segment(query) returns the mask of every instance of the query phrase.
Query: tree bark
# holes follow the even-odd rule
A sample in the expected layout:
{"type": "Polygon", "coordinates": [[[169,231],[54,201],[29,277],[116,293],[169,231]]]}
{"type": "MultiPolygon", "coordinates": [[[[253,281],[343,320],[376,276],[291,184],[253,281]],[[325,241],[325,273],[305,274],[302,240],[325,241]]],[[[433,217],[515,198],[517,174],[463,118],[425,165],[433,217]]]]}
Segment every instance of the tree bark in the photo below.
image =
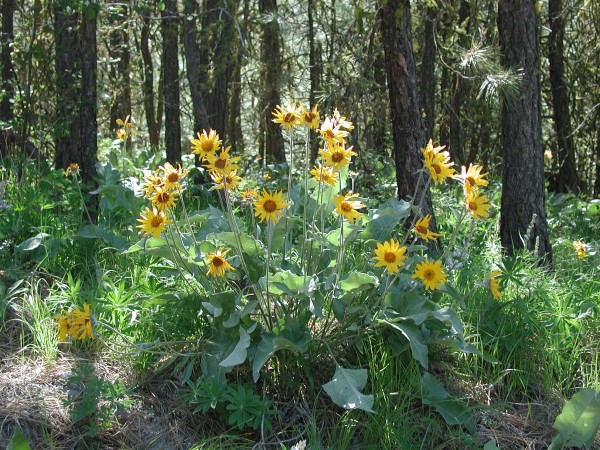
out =
{"type": "Polygon", "coordinates": [[[3,0],[2,7],[2,34],[1,65],[2,69],[1,73],[0,96],[0,121],[4,121],[9,122],[13,117],[12,102],[14,97],[13,78],[12,53],[12,49],[11,45],[14,38],[14,22],[15,0],[3,0]]]}
{"type": "Polygon", "coordinates": [[[497,17],[503,65],[508,68],[522,69],[523,76],[520,95],[512,105],[504,104],[502,108],[502,124],[503,168],[500,231],[502,244],[506,252],[512,254],[519,249],[525,248],[534,251],[550,265],[552,260],[552,250],[548,235],[546,219],[544,189],[543,152],[541,146],[541,128],[539,62],[538,21],[533,0],[499,0],[497,17]]]}
{"type": "Polygon", "coordinates": [[[160,144],[160,126],[158,122],[157,115],[155,115],[154,76],[152,56],[150,50],[149,42],[150,26],[150,18],[146,15],[142,15],[142,26],[140,43],[143,65],[143,81],[142,85],[143,99],[147,126],[148,130],[150,146],[156,150],[160,144]]]}
{"type": "Polygon", "coordinates": [[[564,34],[565,28],[564,13],[561,0],[549,0],[549,20],[551,32],[549,36],[549,76],[552,94],[552,100],[554,124],[557,140],[556,158],[559,168],[556,181],[552,187],[555,192],[571,192],[577,194],[579,190],[579,179],[576,167],[575,156],[576,150],[572,135],[573,131],[571,126],[567,83],[565,79],[564,56],[564,34]]]}
{"type": "Polygon", "coordinates": [[[116,84],[110,111],[110,129],[115,132],[118,127],[115,121],[120,118],[123,120],[132,113],[131,101],[130,64],[129,35],[128,29],[129,13],[129,8],[125,4],[116,6],[116,11],[111,18],[111,26],[115,27],[110,34],[110,46],[109,53],[112,61],[117,62],[112,64],[111,71],[116,84]]]}
{"type": "Polygon", "coordinates": [[[165,118],[165,141],[167,161],[173,164],[177,163],[181,161],[181,136],[180,113],[179,67],[178,56],[178,26],[179,18],[176,0],[164,0],[165,7],[161,13],[161,29],[163,40],[163,58],[164,78],[163,83],[165,118]]]}
{"type": "Polygon", "coordinates": [[[261,62],[262,96],[260,112],[262,119],[261,128],[263,132],[263,141],[260,150],[262,155],[266,154],[268,162],[285,162],[284,144],[280,126],[272,121],[272,113],[277,105],[281,104],[280,88],[281,74],[280,27],[276,18],[277,8],[276,0],[259,0],[259,10],[264,19],[262,23],[261,62]]]}
{"type": "Polygon", "coordinates": [[[435,36],[438,9],[430,6],[428,6],[425,13],[424,32],[422,54],[421,77],[421,85],[420,97],[422,101],[422,107],[424,115],[424,119],[425,133],[427,137],[433,138],[435,122],[435,110],[434,106],[435,94],[435,61],[436,57],[435,36]]]}
{"type": "MultiPolygon", "coordinates": [[[[321,48],[315,42],[314,20],[313,16],[314,10],[314,0],[308,0],[307,6],[308,32],[309,58],[310,83],[309,102],[308,108],[312,108],[317,103],[316,94],[321,88],[322,65],[321,60],[321,48]]],[[[312,165],[317,158],[319,147],[316,133],[311,129],[309,134],[310,138],[310,159],[312,165]]]]}
{"type": "MultiPolygon", "coordinates": [[[[387,82],[390,101],[398,198],[403,199],[411,197],[416,194],[414,201],[418,203],[423,198],[422,211],[426,214],[433,214],[431,197],[423,177],[419,177],[417,171],[424,168],[420,149],[424,147],[426,142],[424,125],[421,116],[417,88],[416,66],[413,53],[410,7],[410,0],[388,0],[382,2],[379,15],[387,69],[387,82]]],[[[435,228],[435,218],[430,224],[435,228]]]]}

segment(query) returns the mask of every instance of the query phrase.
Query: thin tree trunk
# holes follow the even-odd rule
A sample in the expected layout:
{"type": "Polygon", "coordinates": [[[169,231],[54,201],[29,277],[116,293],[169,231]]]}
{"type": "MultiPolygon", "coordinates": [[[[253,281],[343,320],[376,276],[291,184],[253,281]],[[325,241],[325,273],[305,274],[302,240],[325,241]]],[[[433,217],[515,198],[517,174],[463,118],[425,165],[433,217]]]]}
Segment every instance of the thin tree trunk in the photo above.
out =
{"type": "Polygon", "coordinates": [[[424,30],[421,72],[421,84],[420,97],[422,101],[422,107],[424,114],[424,119],[425,133],[427,137],[433,138],[435,122],[435,110],[434,106],[435,94],[435,61],[436,57],[435,36],[438,8],[428,6],[425,13],[424,30]]]}
{"type": "Polygon", "coordinates": [[[13,77],[12,54],[12,44],[14,37],[14,22],[15,0],[3,0],[2,7],[2,37],[1,64],[2,68],[0,90],[1,101],[0,102],[0,121],[4,121],[8,122],[13,119],[12,102],[14,98],[13,77]]]}
{"type": "Polygon", "coordinates": [[[512,105],[504,104],[502,110],[503,171],[500,228],[501,242],[505,250],[510,254],[524,247],[535,252],[549,264],[552,260],[552,250],[548,235],[546,219],[544,189],[543,152],[541,146],[541,124],[540,101],[538,22],[533,1],[515,0],[500,0],[498,6],[498,25],[503,65],[508,68],[522,69],[523,75],[520,95],[512,105]]]}
{"type": "MultiPolygon", "coordinates": [[[[416,66],[413,53],[410,8],[410,0],[389,0],[382,2],[379,15],[387,69],[387,82],[390,101],[398,197],[404,199],[415,196],[416,203],[423,199],[422,209],[425,214],[433,214],[431,198],[423,177],[416,172],[424,167],[420,150],[425,146],[425,131],[420,111],[417,86],[416,66]]],[[[435,219],[430,224],[435,228],[435,219]]]]}
{"type": "Polygon", "coordinates": [[[579,192],[579,179],[576,168],[575,155],[576,151],[572,133],[572,128],[570,120],[568,89],[565,78],[564,57],[564,32],[565,28],[564,13],[561,0],[549,0],[548,12],[551,31],[549,35],[549,74],[552,96],[554,127],[557,137],[557,147],[556,158],[559,168],[557,179],[553,187],[556,192],[579,192]]]}
{"type": "Polygon", "coordinates": [[[114,131],[117,129],[116,119],[120,118],[123,120],[132,113],[131,101],[130,64],[129,35],[128,29],[129,13],[129,9],[127,5],[120,5],[111,20],[112,24],[116,29],[112,30],[110,34],[110,48],[109,52],[113,61],[116,60],[116,64],[113,64],[111,70],[113,77],[117,82],[110,110],[110,129],[114,131]]]}
{"type": "MultiPolygon", "coordinates": [[[[316,94],[321,88],[321,78],[322,74],[321,59],[321,51],[315,42],[314,17],[313,19],[314,7],[314,0],[308,0],[307,6],[309,58],[310,83],[309,102],[308,108],[312,108],[317,103],[316,94]]],[[[319,146],[316,133],[310,130],[310,158],[312,164],[317,158],[319,146]]]]}
{"type": "Polygon", "coordinates": [[[164,79],[163,83],[165,110],[165,141],[167,161],[173,164],[181,161],[181,137],[180,114],[179,72],[178,51],[178,25],[179,19],[176,0],[164,0],[165,7],[161,13],[161,30],[163,38],[163,55],[164,79]]]}
{"type": "Polygon", "coordinates": [[[143,98],[146,120],[148,130],[150,146],[156,150],[160,144],[160,126],[155,114],[154,85],[154,76],[152,56],[150,50],[149,44],[150,24],[150,19],[145,14],[142,18],[141,42],[140,43],[143,65],[143,82],[142,86],[143,98]]]}

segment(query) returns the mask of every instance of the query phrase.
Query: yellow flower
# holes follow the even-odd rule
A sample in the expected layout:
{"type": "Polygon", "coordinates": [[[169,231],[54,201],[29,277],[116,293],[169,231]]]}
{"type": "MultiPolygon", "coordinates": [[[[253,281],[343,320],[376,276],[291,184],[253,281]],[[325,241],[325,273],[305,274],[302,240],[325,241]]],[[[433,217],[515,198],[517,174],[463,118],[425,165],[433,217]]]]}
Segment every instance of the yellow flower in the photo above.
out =
{"type": "Polygon", "coordinates": [[[340,215],[346,218],[350,223],[354,223],[355,220],[363,216],[364,215],[356,210],[366,207],[363,203],[357,200],[350,200],[351,198],[358,197],[359,194],[357,193],[348,192],[346,195],[340,194],[333,197],[333,202],[335,206],[335,212],[340,215]]]}
{"type": "Polygon", "coordinates": [[[139,233],[145,236],[151,235],[155,238],[159,238],[161,233],[164,231],[166,225],[167,225],[173,222],[168,219],[168,213],[164,211],[159,211],[155,208],[151,209],[147,208],[141,215],[141,219],[136,220],[142,223],[136,227],[140,229],[139,233]]]}
{"type": "Polygon", "coordinates": [[[311,111],[307,111],[303,105],[301,105],[301,109],[300,118],[301,123],[310,128],[315,129],[319,129],[320,117],[318,110],[318,104],[315,104],[311,111]]]}
{"type": "Polygon", "coordinates": [[[334,167],[324,167],[319,164],[310,170],[313,179],[317,181],[328,185],[333,186],[338,182],[338,173],[334,171],[334,167]]]}
{"type": "Polygon", "coordinates": [[[482,166],[470,164],[468,169],[464,166],[462,166],[460,175],[456,175],[455,178],[459,180],[463,185],[464,194],[468,195],[476,191],[481,187],[487,186],[490,183],[482,177],[484,177],[489,174],[487,173],[481,174],[482,166]]]}
{"type": "Polygon", "coordinates": [[[59,342],[67,342],[67,336],[69,335],[70,325],[69,316],[62,316],[56,315],[58,316],[54,316],[54,320],[58,323],[58,338],[59,342]]]}
{"type": "Polygon", "coordinates": [[[544,151],[544,157],[550,161],[552,161],[553,157],[553,155],[552,151],[548,149],[544,151]]]}
{"type": "Polygon", "coordinates": [[[434,290],[440,288],[446,281],[447,276],[443,270],[441,261],[426,260],[416,265],[415,271],[412,276],[413,279],[421,279],[427,290],[434,290]]]}
{"type": "Polygon", "coordinates": [[[215,184],[214,189],[220,190],[221,189],[227,188],[227,190],[236,190],[239,186],[242,181],[241,177],[237,175],[237,171],[232,171],[226,175],[216,171],[210,172],[211,178],[215,184]]]}
{"type": "Polygon", "coordinates": [[[225,275],[226,270],[235,270],[228,262],[225,257],[231,249],[221,252],[221,249],[218,249],[217,252],[208,255],[208,264],[209,268],[206,274],[215,277],[221,277],[225,275]]]}
{"type": "Polygon", "coordinates": [[[406,247],[400,245],[398,241],[394,239],[392,239],[383,243],[377,243],[377,248],[374,250],[375,256],[374,258],[377,262],[374,267],[385,267],[390,275],[399,272],[399,267],[403,266],[406,258],[406,247]]]}
{"type": "Polygon", "coordinates": [[[412,231],[418,235],[422,239],[426,241],[433,240],[431,241],[436,241],[440,234],[432,231],[429,228],[430,221],[432,217],[430,213],[428,215],[420,219],[415,223],[415,227],[412,231]]]}
{"type": "Polygon", "coordinates": [[[584,259],[586,255],[586,244],[581,241],[577,240],[573,241],[573,245],[574,249],[580,260],[584,259]]]}
{"type": "Polygon", "coordinates": [[[241,199],[247,202],[251,202],[255,201],[258,197],[258,192],[254,189],[246,189],[246,190],[240,193],[241,199]]]}
{"type": "Polygon", "coordinates": [[[72,311],[70,315],[70,326],[69,333],[73,338],[78,339],[82,339],[88,336],[93,339],[92,318],[90,312],[90,304],[85,303],[83,307],[83,312],[76,308],[72,311]]]}
{"type": "Polygon", "coordinates": [[[341,144],[327,144],[325,149],[321,149],[320,154],[325,166],[331,167],[338,172],[344,167],[350,164],[351,160],[351,157],[357,154],[351,150],[354,147],[345,148],[345,145],[341,144]]]}
{"type": "Polygon", "coordinates": [[[450,160],[450,154],[446,151],[441,151],[445,146],[433,148],[432,141],[430,140],[427,146],[422,150],[424,157],[424,164],[435,183],[442,183],[445,179],[453,176],[456,170],[451,167],[453,164],[450,160]]]}
{"type": "Polygon", "coordinates": [[[281,191],[269,192],[264,188],[262,195],[259,195],[257,200],[253,203],[256,209],[255,214],[259,219],[260,223],[265,220],[275,223],[278,221],[283,214],[282,210],[291,204],[286,202],[287,198],[281,191]]]}
{"type": "Polygon", "coordinates": [[[322,124],[319,130],[321,136],[327,144],[342,144],[348,134],[348,131],[342,130],[340,125],[336,123],[334,119],[327,117],[322,124]]]}
{"type": "Polygon", "coordinates": [[[200,132],[197,133],[198,139],[193,139],[190,141],[192,145],[192,153],[199,155],[200,160],[204,160],[208,155],[213,155],[220,147],[222,142],[219,138],[219,136],[216,131],[211,129],[208,134],[204,129],[201,135],[200,132]]]}
{"type": "Polygon", "coordinates": [[[116,135],[117,139],[126,140],[130,136],[130,132],[139,133],[135,126],[133,119],[130,115],[127,115],[124,121],[120,118],[116,119],[116,124],[122,128],[117,129],[116,135]]]}
{"type": "Polygon", "coordinates": [[[502,293],[500,289],[500,283],[498,279],[497,279],[501,272],[497,270],[493,270],[490,274],[487,279],[485,284],[487,284],[494,299],[499,299],[502,297],[502,293]]]}
{"type": "Polygon", "coordinates": [[[279,124],[288,131],[290,131],[297,125],[301,124],[301,118],[296,106],[292,103],[288,103],[285,108],[284,108],[279,105],[278,104],[272,114],[275,118],[272,121],[279,124]]]}
{"type": "Polygon", "coordinates": [[[346,117],[341,115],[336,107],[334,110],[334,119],[337,125],[344,129],[348,131],[350,131],[354,129],[354,127],[352,123],[346,119],[346,117]]]}
{"type": "Polygon", "coordinates": [[[149,198],[153,196],[158,190],[166,188],[165,180],[155,171],[145,177],[144,185],[143,189],[145,192],[144,198],[149,198]]]}
{"type": "Polygon", "coordinates": [[[231,149],[231,145],[229,147],[222,149],[219,155],[215,154],[211,154],[207,155],[205,159],[207,162],[204,166],[210,171],[216,171],[222,174],[229,174],[230,172],[238,170],[239,166],[236,164],[240,159],[240,157],[234,157],[230,156],[229,152],[231,149]]]}
{"type": "Polygon", "coordinates": [[[66,168],[65,172],[65,176],[69,176],[71,173],[74,176],[79,173],[80,168],[78,164],[79,163],[70,163],[70,165],[66,168]]]}
{"type": "Polygon", "coordinates": [[[173,191],[170,192],[163,188],[158,188],[155,192],[150,199],[152,203],[153,207],[161,211],[175,207],[176,201],[177,192],[173,191]]]}
{"type": "Polygon", "coordinates": [[[168,162],[159,168],[163,173],[164,184],[167,190],[174,190],[181,187],[181,180],[190,172],[187,170],[183,171],[180,164],[177,169],[168,162]]]}
{"type": "Polygon", "coordinates": [[[489,217],[488,209],[492,206],[487,202],[488,200],[487,196],[483,195],[476,191],[467,196],[465,201],[465,205],[467,209],[474,219],[475,218],[483,217],[485,218],[489,217]]]}

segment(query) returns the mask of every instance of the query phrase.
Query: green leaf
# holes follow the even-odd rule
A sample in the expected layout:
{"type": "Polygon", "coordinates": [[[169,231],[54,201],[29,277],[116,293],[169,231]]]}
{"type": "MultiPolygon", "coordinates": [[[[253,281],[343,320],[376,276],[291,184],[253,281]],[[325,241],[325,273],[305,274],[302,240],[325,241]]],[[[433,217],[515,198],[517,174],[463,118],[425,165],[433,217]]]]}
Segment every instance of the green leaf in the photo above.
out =
{"type": "MultiPolygon", "coordinates": [[[[311,277],[297,275],[289,271],[281,271],[269,278],[269,292],[274,295],[288,294],[293,296],[301,294],[311,297],[316,288],[315,280],[311,277]]],[[[263,286],[266,278],[262,278],[262,282],[263,286]]]]}
{"type": "Polygon", "coordinates": [[[559,433],[553,440],[548,450],[555,450],[569,447],[588,448],[592,443],[597,432],[600,427],[600,392],[593,389],[585,388],[574,394],[570,400],[565,404],[560,415],[556,419],[553,426],[559,433]]]}
{"type": "Polygon", "coordinates": [[[365,395],[361,393],[367,382],[367,369],[346,369],[336,364],[336,370],[333,379],[322,386],[325,391],[336,404],[348,410],[359,409],[369,412],[373,412],[372,408],[374,401],[373,395],[365,395]]]}
{"type": "Polygon", "coordinates": [[[409,321],[398,323],[382,320],[380,322],[389,326],[397,330],[408,340],[413,358],[419,362],[423,368],[428,369],[428,347],[424,344],[421,332],[418,326],[409,321]]]}
{"type": "Polygon", "coordinates": [[[27,239],[16,246],[16,250],[21,251],[30,251],[35,249],[39,247],[44,239],[52,235],[45,233],[40,233],[27,239]]]}
{"type": "Polygon", "coordinates": [[[258,381],[260,375],[260,371],[263,366],[276,351],[283,350],[290,350],[299,353],[305,353],[312,338],[309,330],[304,327],[300,327],[297,322],[289,322],[279,335],[275,336],[264,334],[261,337],[261,341],[257,347],[252,364],[253,376],[254,382],[258,381]]]}
{"type": "MultiPolygon", "coordinates": [[[[246,233],[239,233],[239,237],[241,244],[243,252],[250,256],[256,256],[262,253],[262,251],[258,241],[257,241],[246,233]]],[[[234,232],[222,232],[220,233],[213,233],[206,237],[210,240],[214,240],[222,242],[228,245],[233,248],[237,248],[237,244],[234,232]]]]}
{"type": "Polygon", "coordinates": [[[247,356],[247,350],[250,345],[250,336],[246,330],[240,325],[239,330],[240,339],[239,341],[230,355],[220,362],[220,366],[225,367],[229,367],[236,366],[242,364],[246,360],[247,356]]]}
{"type": "Polygon", "coordinates": [[[16,429],[12,437],[10,442],[8,443],[7,450],[30,450],[30,446],[28,441],[20,429],[16,429]]]}
{"type": "Polygon", "coordinates": [[[465,425],[469,431],[474,432],[476,427],[476,423],[465,406],[457,400],[452,398],[437,378],[426,371],[421,378],[421,390],[422,402],[426,405],[433,406],[437,412],[441,414],[448,425],[465,425]]]}
{"type": "Polygon", "coordinates": [[[361,237],[368,239],[373,239],[380,242],[388,240],[391,236],[394,229],[399,223],[404,218],[410,213],[411,204],[403,200],[390,199],[381,205],[379,209],[374,210],[371,220],[367,224],[361,237]]]}
{"type": "Polygon", "coordinates": [[[493,439],[489,441],[484,445],[483,450],[501,450],[497,445],[496,441],[497,440],[493,439]]]}
{"type": "Polygon", "coordinates": [[[125,237],[117,235],[111,231],[99,226],[91,224],[83,226],[77,233],[77,236],[84,238],[99,239],[103,241],[119,251],[123,252],[128,248],[128,241],[125,237]]]}

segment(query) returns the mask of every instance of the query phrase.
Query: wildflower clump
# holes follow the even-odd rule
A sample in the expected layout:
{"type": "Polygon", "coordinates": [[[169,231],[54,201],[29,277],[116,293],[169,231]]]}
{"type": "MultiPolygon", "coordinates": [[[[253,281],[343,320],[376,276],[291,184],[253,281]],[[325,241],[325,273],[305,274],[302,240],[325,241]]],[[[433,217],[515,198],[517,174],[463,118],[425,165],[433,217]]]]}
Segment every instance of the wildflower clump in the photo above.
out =
{"type": "Polygon", "coordinates": [[[64,315],[57,315],[53,317],[58,326],[58,338],[59,342],[67,342],[69,337],[73,339],[83,339],[87,337],[93,338],[93,327],[94,319],[90,312],[90,304],[85,303],[82,310],[76,307],[70,312],[64,315]]]}

